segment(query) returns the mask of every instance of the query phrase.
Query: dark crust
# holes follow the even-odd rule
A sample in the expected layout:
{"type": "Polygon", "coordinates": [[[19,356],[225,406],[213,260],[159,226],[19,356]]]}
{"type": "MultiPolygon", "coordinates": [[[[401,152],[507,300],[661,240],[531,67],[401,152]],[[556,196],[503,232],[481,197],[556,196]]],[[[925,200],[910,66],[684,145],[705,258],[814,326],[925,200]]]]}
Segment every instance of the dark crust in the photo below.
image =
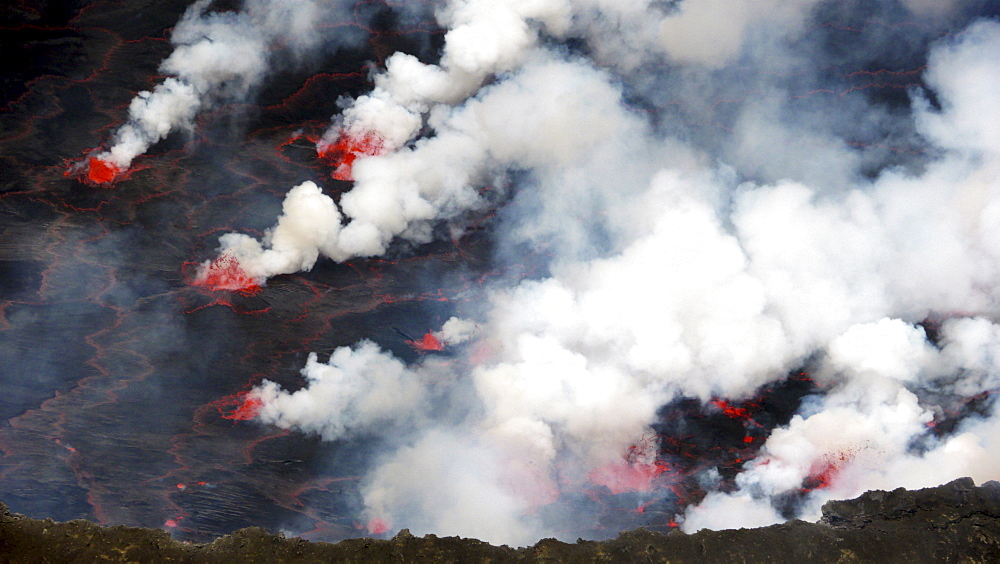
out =
{"type": "Polygon", "coordinates": [[[122,526],[103,527],[81,519],[65,523],[27,518],[10,512],[0,503],[0,562],[164,562],[371,562],[375,561],[492,562],[608,562],[958,562],[996,562],[1000,556],[1000,484],[991,481],[977,488],[971,479],[963,478],[938,487],[919,490],[871,491],[854,500],[828,502],[823,508],[823,518],[817,523],[795,521],[763,528],[661,535],[641,529],[627,532],[612,540],[566,543],[547,538],[528,548],[497,547],[474,539],[428,535],[418,539],[405,529],[389,540],[351,539],[334,544],[301,540],[272,534],[260,528],[245,528],[202,545],[176,541],[165,531],[122,526]]]}

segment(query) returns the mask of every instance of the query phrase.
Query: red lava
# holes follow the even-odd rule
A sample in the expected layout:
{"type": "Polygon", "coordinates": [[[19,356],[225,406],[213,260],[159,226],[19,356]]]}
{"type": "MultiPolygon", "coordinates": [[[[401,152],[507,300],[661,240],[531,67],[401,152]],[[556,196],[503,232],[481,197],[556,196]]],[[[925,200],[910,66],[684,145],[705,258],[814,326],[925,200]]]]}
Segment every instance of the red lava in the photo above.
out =
{"type": "Polygon", "coordinates": [[[375,517],[368,522],[366,526],[367,531],[371,534],[382,534],[388,531],[389,527],[387,523],[383,520],[381,518],[375,517]]]}
{"type": "Polygon", "coordinates": [[[638,506],[633,512],[637,514],[644,514],[647,508],[658,500],[650,500],[638,506]]]}
{"type": "Polygon", "coordinates": [[[90,157],[89,161],[87,177],[90,181],[99,184],[108,183],[115,179],[121,171],[117,166],[109,162],[96,157],[90,157]]]}
{"type": "Polygon", "coordinates": [[[358,136],[352,136],[342,132],[335,142],[329,145],[317,146],[318,157],[329,162],[335,168],[332,174],[334,179],[346,181],[353,181],[352,169],[354,161],[360,156],[376,156],[384,153],[384,145],[382,139],[374,133],[369,133],[358,136]]]}
{"type": "Polygon", "coordinates": [[[649,492],[655,488],[654,479],[669,470],[669,466],[659,460],[652,463],[630,463],[625,461],[608,464],[594,470],[588,474],[587,478],[592,484],[605,486],[615,495],[628,492],[649,492]]]}
{"type": "Polygon", "coordinates": [[[745,408],[736,407],[723,400],[712,400],[711,403],[722,410],[725,415],[733,419],[750,419],[749,411],[745,408]]]}
{"type": "Polygon", "coordinates": [[[639,443],[632,445],[627,449],[623,460],[607,464],[590,472],[586,478],[592,483],[605,486],[615,495],[627,492],[649,492],[656,488],[655,478],[671,469],[668,464],[650,455],[656,447],[652,439],[644,437],[639,443]]]}
{"type": "Polygon", "coordinates": [[[823,489],[827,488],[831,485],[839,470],[839,469],[834,463],[827,463],[819,469],[811,473],[803,482],[802,491],[807,492],[819,489],[823,489]]]}
{"type": "Polygon", "coordinates": [[[239,292],[245,295],[252,295],[258,293],[262,288],[254,279],[247,275],[237,259],[229,254],[223,254],[212,262],[192,285],[205,287],[213,291],[232,291],[239,292]]]}
{"type": "Polygon", "coordinates": [[[801,491],[808,492],[819,489],[824,489],[830,487],[844,466],[850,462],[857,453],[849,449],[835,454],[829,454],[814,463],[809,475],[803,481],[801,491]]]}
{"type": "Polygon", "coordinates": [[[242,397],[242,404],[228,415],[222,415],[222,419],[237,420],[250,420],[256,417],[259,413],[263,406],[262,400],[258,397],[250,395],[244,392],[242,395],[236,397],[242,397]]]}
{"type": "Polygon", "coordinates": [[[432,332],[427,332],[420,341],[404,341],[409,345],[415,348],[419,352],[424,353],[444,350],[444,346],[441,342],[432,332]]]}

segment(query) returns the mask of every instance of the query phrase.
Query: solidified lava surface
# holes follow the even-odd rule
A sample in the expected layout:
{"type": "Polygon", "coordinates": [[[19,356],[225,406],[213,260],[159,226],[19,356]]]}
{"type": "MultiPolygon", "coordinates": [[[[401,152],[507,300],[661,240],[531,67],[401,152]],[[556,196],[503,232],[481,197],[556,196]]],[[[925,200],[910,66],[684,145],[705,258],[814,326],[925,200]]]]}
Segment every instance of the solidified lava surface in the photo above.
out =
{"type": "Polygon", "coordinates": [[[648,561],[693,562],[995,562],[1000,555],[1000,484],[992,481],[977,487],[971,479],[965,478],[935,488],[868,492],[854,500],[827,502],[820,523],[797,521],[756,529],[715,531],[705,530],[689,535],[678,531],[665,535],[641,529],[624,533],[612,540],[568,543],[546,538],[527,548],[498,547],[473,539],[428,535],[418,539],[404,529],[391,539],[353,539],[334,544],[283,538],[258,528],[243,529],[209,543],[196,545],[177,542],[162,531],[123,527],[102,528],[85,521],[58,523],[12,515],[0,505],[0,554],[26,560],[80,562],[98,561],[274,562],[356,561],[361,562],[437,561],[542,562],[625,562],[648,561]]]}
{"type": "MultiPolygon", "coordinates": [[[[299,373],[309,354],[370,339],[406,362],[446,348],[432,333],[452,316],[473,317],[485,279],[532,277],[531,256],[518,272],[492,270],[489,216],[472,219],[481,227],[456,240],[394,250],[381,259],[318,263],[310,273],[278,276],[261,286],[215,248],[220,234],[236,231],[261,238],[279,214],[286,189],[305,180],[316,180],[332,197],[349,188],[353,159],[383,150],[380,140],[343,138],[319,155],[314,142],[339,110],[338,96],[368,91],[369,69],[397,50],[432,60],[441,46],[434,21],[393,24],[393,1],[357,2],[380,17],[345,16],[336,31],[366,37],[359,47],[276,71],[248,103],[224,105],[199,115],[194,133],[174,133],[135,160],[127,172],[93,159],[85,175],[66,174],[70,164],[86,159],[120,125],[135,94],[157,84],[160,62],[170,54],[169,32],[190,2],[20,2],[0,9],[0,66],[0,501],[13,512],[33,518],[152,528],[155,546],[185,551],[169,539],[204,543],[249,526],[327,542],[381,533],[385,527],[359,521],[359,481],[379,453],[378,439],[365,436],[332,442],[253,423],[261,404],[246,393],[266,378],[290,390],[303,385],[299,373]],[[214,260],[206,278],[198,280],[199,265],[214,260]]],[[[654,435],[633,446],[621,464],[595,469],[586,488],[537,509],[568,524],[564,535],[607,538],[640,525],[653,532],[632,535],[635,546],[582,544],[585,550],[634,550],[650,535],[674,531],[678,512],[706,495],[697,478],[712,472],[724,491],[774,428],[784,424],[815,388],[807,372],[796,372],[745,401],[677,399],[660,409],[654,435]]],[[[421,551],[421,541],[402,535],[366,544],[382,558],[402,544],[421,551]]],[[[535,547],[534,557],[572,558],[572,549],[544,541],[535,547]]],[[[286,543],[255,528],[222,542],[286,543]]],[[[833,465],[801,488],[821,488],[833,465]]],[[[795,523],[770,530],[789,536],[803,526],[795,523]]],[[[68,528],[96,530],[79,522],[68,528]]],[[[826,527],[816,538],[830,541],[826,527]]]]}
{"type": "MultiPolygon", "coordinates": [[[[205,541],[250,525],[331,540],[367,533],[352,517],[358,510],[356,483],[375,445],[370,441],[328,443],[246,422],[239,394],[265,378],[295,387],[309,350],[330,350],[368,337],[404,359],[418,354],[393,328],[420,336],[461,310],[468,297],[464,288],[440,288],[440,276],[466,276],[472,286],[483,274],[484,242],[475,238],[418,249],[403,258],[320,265],[307,276],[281,276],[257,291],[219,291],[192,283],[198,263],[213,259],[219,234],[236,230],[258,235],[277,217],[285,189],[307,178],[328,178],[325,189],[334,194],[349,185],[335,180],[302,132],[322,132],[340,94],[366,90],[366,65],[397,49],[423,56],[430,47],[402,29],[389,33],[352,20],[341,22],[341,32],[370,36],[361,48],[275,73],[250,105],[224,106],[200,116],[196,135],[174,134],[134,161],[126,181],[110,182],[116,171],[91,167],[90,179],[64,175],[69,163],[80,161],[119,125],[135,92],[155,86],[160,62],[171,52],[169,33],[190,1],[20,3],[0,8],[4,82],[0,86],[0,406],[0,501],[26,516],[160,528],[183,540],[205,541]]],[[[368,8],[389,12],[389,4],[375,2],[368,8]]]]}
{"type": "MultiPolygon", "coordinates": [[[[0,394],[0,500],[13,511],[30,517],[159,528],[182,540],[204,542],[250,525],[312,539],[336,540],[382,532],[359,520],[359,480],[379,450],[377,439],[326,442],[250,422],[260,408],[243,396],[265,378],[291,390],[302,385],[299,373],[310,351],[328,351],[368,338],[407,362],[444,347],[430,331],[476,304],[483,281],[495,276],[529,276],[530,264],[520,272],[492,272],[487,225],[459,240],[429,245],[378,259],[336,264],[325,260],[307,274],[275,277],[261,288],[228,257],[215,257],[218,236],[231,230],[261,236],[279,213],[285,189],[307,179],[325,179],[324,190],[333,195],[347,189],[351,162],[357,154],[379,152],[377,139],[341,140],[317,156],[315,140],[328,123],[316,119],[338,113],[337,97],[367,90],[368,65],[397,50],[428,58],[437,56],[433,20],[392,27],[391,2],[358,3],[385,16],[340,21],[337,32],[366,35],[361,47],[274,73],[250,104],[226,105],[200,115],[195,134],[174,133],[121,171],[88,155],[120,124],[135,93],[155,86],[160,62],[171,53],[169,35],[188,1],[152,3],[98,2],[20,4],[2,9],[3,46],[14,54],[5,58],[0,96],[0,394]],[[89,171],[67,175],[71,163],[89,161],[89,171]],[[204,279],[197,278],[199,264],[214,260],[204,279]]],[[[696,401],[665,407],[662,425],[663,453],[681,464],[630,461],[595,472],[592,486],[538,510],[566,516],[567,534],[607,539],[623,529],[641,525],[663,533],[672,530],[677,510],[705,494],[686,479],[714,463],[735,469],[761,442],[743,442],[755,430],[717,410],[704,415],[696,401]],[[671,423],[692,417],[735,436],[726,446],[692,444],[685,430],[671,423]]]]}

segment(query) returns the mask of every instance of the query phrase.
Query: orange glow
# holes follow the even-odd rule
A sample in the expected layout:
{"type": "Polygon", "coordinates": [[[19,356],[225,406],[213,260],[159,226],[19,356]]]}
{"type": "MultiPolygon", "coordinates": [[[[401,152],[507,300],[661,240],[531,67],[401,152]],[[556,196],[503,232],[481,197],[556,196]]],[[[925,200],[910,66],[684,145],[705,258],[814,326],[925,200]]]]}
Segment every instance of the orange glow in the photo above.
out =
{"type": "Polygon", "coordinates": [[[420,341],[406,341],[407,344],[415,348],[419,352],[423,353],[437,351],[442,351],[444,347],[440,340],[431,332],[427,332],[420,341]]]}
{"type": "Polygon", "coordinates": [[[736,407],[723,400],[714,400],[710,402],[721,409],[725,415],[733,419],[750,419],[749,411],[745,408],[736,407]]]}
{"type": "Polygon", "coordinates": [[[605,465],[590,472],[587,477],[590,482],[599,485],[605,486],[615,495],[627,492],[649,492],[655,488],[654,480],[669,469],[668,465],[659,461],[651,463],[640,463],[624,461],[605,465]]]}
{"type": "Polygon", "coordinates": [[[353,163],[360,156],[377,156],[384,152],[383,140],[374,133],[369,133],[358,136],[352,136],[342,132],[335,142],[329,145],[317,145],[317,151],[318,157],[328,162],[335,168],[332,174],[334,179],[346,181],[353,181],[353,163]]]}
{"type": "Polygon", "coordinates": [[[381,518],[375,517],[368,522],[366,526],[367,531],[371,534],[382,534],[388,531],[389,527],[387,523],[383,520],[381,518]]]}
{"type": "Polygon", "coordinates": [[[638,443],[630,446],[626,450],[621,461],[613,462],[596,469],[588,474],[587,479],[592,483],[605,486],[614,494],[629,492],[648,492],[654,490],[656,486],[655,481],[657,477],[670,470],[669,464],[656,458],[655,454],[657,446],[653,438],[644,436],[638,443]]]}
{"type": "Polygon", "coordinates": [[[827,463],[810,474],[805,480],[803,490],[810,491],[817,489],[823,489],[827,488],[831,485],[839,470],[839,469],[834,463],[827,463]]]}
{"type": "Polygon", "coordinates": [[[843,468],[853,460],[857,452],[849,449],[842,451],[826,455],[814,463],[808,476],[803,480],[802,489],[803,492],[809,492],[818,489],[824,489],[831,486],[843,468]]]}
{"type": "Polygon", "coordinates": [[[259,413],[263,406],[262,400],[258,397],[244,394],[242,404],[230,414],[221,416],[223,419],[238,420],[250,420],[256,417],[259,413]]]}
{"type": "Polygon", "coordinates": [[[223,254],[211,263],[193,284],[197,286],[202,286],[214,291],[234,291],[249,295],[255,294],[261,290],[261,286],[245,272],[236,258],[229,254],[223,254]]]}
{"type": "Polygon", "coordinates": [[[100,184],[111,182],[120,172],[118,167],[111,163],[92,156],[89,160],[89,165],[87,177],[92,182],[100,184]]]}
{"type": "Polygon", "coordinates": [[[479,344],[472,353],[469,358],[469,362],[473,365],[481,365],[486,363],[496,355],[498,351],[490,344],[485,342],[479,344]]]}

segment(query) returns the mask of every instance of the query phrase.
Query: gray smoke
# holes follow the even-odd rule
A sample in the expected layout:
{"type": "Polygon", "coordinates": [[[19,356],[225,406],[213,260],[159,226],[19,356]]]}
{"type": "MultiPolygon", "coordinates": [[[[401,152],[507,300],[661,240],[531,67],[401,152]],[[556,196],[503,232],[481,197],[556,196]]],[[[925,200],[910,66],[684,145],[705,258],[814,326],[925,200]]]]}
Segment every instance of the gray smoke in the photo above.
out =
{"type": "Polygon", "coordinates": [[[774,432],[737,479],[737,492],[713,492],[684,516],[683,528],[758,526],[782,520],[772,501],[822,472],[831,483],[808,494],[799,516],[813,518],[822,502],[873,488],[930,486],[969,474],[978,481],[1000,478],[997,417],[967,419],[954,434],[913,449],[939,410],[927,390],[970,396],[997,388],[1000,223],[1000,23],[956,2],[871,2],[883,20],[856,18],[861,3],[775,0],[652,2],[454,0],[438,8],[438,21],[447,30],[441,61],[428,65],[405,53],[389,56],[370,93],[350,102],[321,145],[343,134],[381,139],[385,154],[359,157],[353,168],[354,187],[335,201],[311,181],[290,190],[277,223],[263,240],[228,233],[221,247],[255,280],[310,269],[322,255],[338,261],[380,255],[396,242],[427,243],[441,224],[460,234],[466,215],[498,204],[478,189],[505,170],[525,171],[525,179],[500,212],[499,247],[547,249],[547,275],[487,289],[481,319],[452,321],[462,328],[457,363],[437,363],[432,353],[408,367],[370,341],[334,351],[328,362],[310,356],[304,387],[292,393],[267,380],[251,393],[263,402],[260,421],[334,439],[359,432],[393,435],[393,448],[364,480],[365,516],[396,528],[524,545],[560,530],[533,511],[597,473],[632,472],[652,458],[624,459],[625,451],[650,433],[659,407],[678,397],[741,399],[811,360],[822,394],[774,432]],[[930,316],[942,320],[939,342],[932,344],[919,323],[930,316]],[[934,21],[956,26],[950,36],[932,31],[934,21]],[[909,78],[910,83],[886,83],[885,72],[909,78]]]}
{"type": "Polygon", "coordinates": [[[172,133],[192,131],[197,114],[221,103],[246,100],[270,73],[275,53],[279,48],[294,60],[303,58],[325,45],[336,45],[338,41],[321,35],[320,26],[333,13],[344,9],[335,4],[327,5],[311,0],[285,0],[278,2],[263,0],[245,0],[241,11],[215,11],[212,0],[199,0],[188,8],[173,30],[170,40],[176,49],[160,66],[160,71],[168,77],[149,91],[139,92],[129,105],[128,119],[113,135],[110,147],[91,155],[122,171],[127,170],[135,158],[172,133]]]}

